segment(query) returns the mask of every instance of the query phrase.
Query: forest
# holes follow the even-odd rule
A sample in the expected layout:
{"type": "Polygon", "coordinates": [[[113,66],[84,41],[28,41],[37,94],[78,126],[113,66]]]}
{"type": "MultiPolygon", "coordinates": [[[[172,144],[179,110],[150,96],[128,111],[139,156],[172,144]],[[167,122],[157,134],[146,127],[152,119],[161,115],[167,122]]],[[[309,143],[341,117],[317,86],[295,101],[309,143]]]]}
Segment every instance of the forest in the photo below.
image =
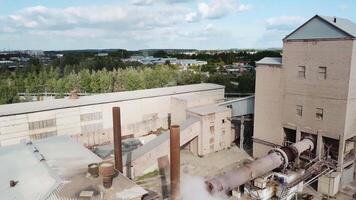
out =
{"type": "Polygon", "coordinates": [[[13,69],[0,68],[0,104],[8,104],[23,101],[18,95],[20,93],[42,93],[46,92],[57,93],[57,98],[62,98],[63,94],[75,90],[81,93],[100,93],[124,91],[181,85],[199,83],[205,82],[225,85],[227,92],[254,92],[255,73],[254,69],[249,71],[238,77],[222,73],[219,67],[240,60],[244,60],[250,62],[254,67],[254,62],[266,56],[278,56],[281,52],[268,51],[260,52],[252,56],[243,53],[239,54],[202,55],[198,56],[183,56],[176,54],[166,54],[165,52],[157,51],[155,56],[167,57],[190,58],[195,58],[208,61],[208,65],[183,71],[179,70],[179,66],[167,64],[163,65],[143,65],[139,63],[123,63],[119,55],[130,56],[128,53],[120,54],[114,52],[107,57],[97,57],[89,56],[84,53],[74,53],[70,52],[65,54],[63,58],[55,59],[49,64],[45,65],[40,63],[38,59],[32,57],[26,67],[13,69]],[[232,82],[239,83],[234,85],[232,82]]]}

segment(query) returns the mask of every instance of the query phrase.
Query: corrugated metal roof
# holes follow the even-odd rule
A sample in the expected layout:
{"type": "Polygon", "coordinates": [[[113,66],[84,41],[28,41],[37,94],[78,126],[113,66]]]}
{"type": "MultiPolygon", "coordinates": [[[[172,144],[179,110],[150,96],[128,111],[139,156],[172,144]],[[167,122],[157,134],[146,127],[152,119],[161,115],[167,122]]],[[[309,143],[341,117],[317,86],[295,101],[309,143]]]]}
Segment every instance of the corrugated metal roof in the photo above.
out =
{"type": "Polygon", "coordinates": [[[84,190],[94,190],[103,192],[104,198],[101,198],[99,192],[91,199],[114,199],[118,198],[137,199],[148,192],[121,174],[114,178],[112,189],[103,191],[102,190],[102,179],[86,177],[88,164],[101,162],[102,160],[83,146],[73,140],[68,136],[58,136],[36,141],[29,143],[22,143],[0,148],[0,199],[3,200],[53,200],[77,200],[83,198],[79,198],[79,193],[84,190]],[[9,187],[9,180],[19,181],[14,188],[9,187]]]}
{"type": "Polygon", "coordinates": [[[280,57],[266,57],[256,62],[257,65],[282,65],[282,58],[280,57]]]}
{"type": "Polygon", "coordinates": [[[59,186],[61,182],[60,178],[48,166],[46,162],[40,161],[40,156],[38,152],[34,152],[33,145],[21,144],[9,146],[0,148],[0,196],[2,200],[39,200],[46,199],[49,194],[59,186]],[[10,188],[9,183],[10,180],[18,181],[18,184],[14,187],[10,188]]]}
{"type": "Polygon", "coordinates": [[[67,135],[52,137],[45,139],[33,141],[33,145],[39,150],[44,157],[48,166],[52,169],[61,177],[69,177],[79,171],[87,171],[87,165],[91,163],[98,163],[103,160],[80,144],[76,142],[67,135]]]}
{"type": "Polygon", "coordinates": [[[20,103],[4,105],[0,105],[0,117],[5,116],[30,113],[43,111],[50,110],[67,108],[90,105],[102,104],[107,103],[124,101],[136,99],[148,98],[178,94],[182,94],[186,93],[204,91],[222,89],[224,88],[224,86],[208,83],[204,83],[200,84],[196,84],[170,87],[160,88],[141,90],[121,92],[100,94],[96,95],[80,97],[80,98],[75,100],[69,99],[63,99],[49,100],[34,102],[20,103]]]}
{"type": "Polygon", "coordinates": [[[284,40],[293,40],[316,39],[325,39],[346,38],[356,38],[356,24],[350,20],[343,18],[316,15],[310,19],[291,33],[284,38],[284,40]]]}
{"type": "Polygon", "coordinates": [[[325,16],[321,16],[317,15],[331,24],[335,26],[349,34],[353,36],[354,37],[356,37],[356,24],[352,21],[348,19],[336,17],[325,16]],[[334,19],[336,19],[336,22],[334,22],[334,19]]]}

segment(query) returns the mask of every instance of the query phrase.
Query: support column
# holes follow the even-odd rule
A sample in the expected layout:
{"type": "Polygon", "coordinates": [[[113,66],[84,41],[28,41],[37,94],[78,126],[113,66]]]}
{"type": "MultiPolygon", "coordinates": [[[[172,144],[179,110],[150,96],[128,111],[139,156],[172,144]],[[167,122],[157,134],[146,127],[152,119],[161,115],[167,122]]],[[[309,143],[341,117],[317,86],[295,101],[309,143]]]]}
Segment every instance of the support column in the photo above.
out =
{"type": "Polygon", "coordinates": [[[243,146],[244,142],[244,133],[245,125],[244,127],[245,117],[243,116],[241,116],[240,121],[240,149],[244,150],[244,144],[243,146]]]}
{"type": "Polygon", "coordinates": [[[340,172],[344,171],[343,170],[344,156],[345,145],[344,136],[342,135],[340,136],[339,137],[339,143],[338,158],[337,170],[340,172]]]}
{"type": "Polygon", "coordinates": [[[296,142],[299,142],[301,139],[301,130],[299,126],[297,126],[296,129],[296,142]]]}
{"type": "MultiPolygon", "coordinates": [[[[299,126],[297,126],[296,129],[296,142],[302,141],[301,140],[301,130],[299,126]]],[[[298,155],[298,158],[295,159],[295,165],[298,166],[300,165],[300,160],[298,155]]]]}
{"type": "Polygon", "coordinates": [[[322,134],[319,132],[317,132],[317,142],[316,153],[319,159],[323,158],[322,157],[322,149],[323,145],[322,134]]]}
{"type": "Polygon", "coordinates": [[[171,200],[175,200],[179,199],[180,195],[180,126],[176,125],[172,125],[170,128],[170,160],[171,160],[170,165],[170,169],[171,189],[171,200]]]}
{"type": "Polygon", "coordinates": [[[123,169],[122,152],[122,147],[121,128],[121,123],[120,108],[118,107],[114,107],[112,108],[113,116],[113,134],[114,146],[115,164],[115,169],[123,173],[123,169]]]}

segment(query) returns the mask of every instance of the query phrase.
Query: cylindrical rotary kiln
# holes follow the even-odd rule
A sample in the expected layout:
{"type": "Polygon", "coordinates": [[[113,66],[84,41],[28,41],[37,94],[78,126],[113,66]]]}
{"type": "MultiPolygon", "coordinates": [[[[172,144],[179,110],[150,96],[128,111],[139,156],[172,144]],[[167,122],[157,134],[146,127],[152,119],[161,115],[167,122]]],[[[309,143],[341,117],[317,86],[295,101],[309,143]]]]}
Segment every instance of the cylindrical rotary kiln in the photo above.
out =
{"type": "Polygon", "coordinates": [[[227,192],[247,182],[265,174],[273,170],[278,169],[282,170],[286,168],[290,162],[294,161],[300,154],[308,150],[314,150],[314,139],[311,137],[305,137],[300,141],[289,146],[284,147],[280,148],[275,148],[270,151],[267,155],[252,162],[232,171],[226,173],[220,176],[218,176],[206,181],[207,188],[210,193],[223,192],[227,192]]]}

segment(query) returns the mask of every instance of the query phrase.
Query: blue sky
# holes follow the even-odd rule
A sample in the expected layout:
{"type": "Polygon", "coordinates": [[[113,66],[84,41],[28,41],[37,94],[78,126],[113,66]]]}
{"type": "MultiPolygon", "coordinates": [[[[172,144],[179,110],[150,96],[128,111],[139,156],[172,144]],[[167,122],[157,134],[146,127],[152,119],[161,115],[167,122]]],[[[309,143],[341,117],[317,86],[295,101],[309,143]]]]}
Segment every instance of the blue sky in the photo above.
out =
{"type": "Polygon", "coordinates": [[[34,49],[51,50],[101,48],[123,48],[132,50],[148,48],[185,48],[208,49],[249,48],[269,48],[282,46],[282,38],[305,21],[316,14],[348,18],[356,23],[356,3],[352,0],[226,0],[122,0],[118,1],[104,0],[0,0],[0,49],[34,49]]]}

